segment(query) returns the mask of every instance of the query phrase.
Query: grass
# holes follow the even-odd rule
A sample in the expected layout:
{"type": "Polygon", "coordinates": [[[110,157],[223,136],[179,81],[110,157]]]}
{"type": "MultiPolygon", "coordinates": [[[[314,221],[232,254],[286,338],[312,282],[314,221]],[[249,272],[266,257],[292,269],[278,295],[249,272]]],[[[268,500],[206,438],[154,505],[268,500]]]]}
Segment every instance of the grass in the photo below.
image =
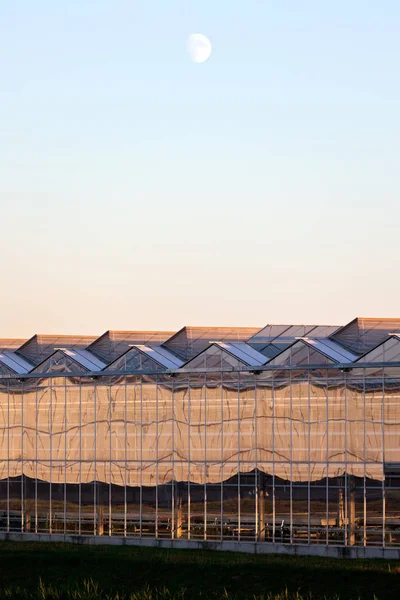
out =
{"type": "Polygon", "coordinates": [[[256,555],[187,550],[167,550],[135,547],[89,546],[54,544],[0,542],[0,600],[23,598],[27,600],[154,600],[195,599],[320,600],[324,599],[357,600],[398,600],[400,596],[400,561],[326,559],[311,557],[292,557],[281,555],[256,555]]]}

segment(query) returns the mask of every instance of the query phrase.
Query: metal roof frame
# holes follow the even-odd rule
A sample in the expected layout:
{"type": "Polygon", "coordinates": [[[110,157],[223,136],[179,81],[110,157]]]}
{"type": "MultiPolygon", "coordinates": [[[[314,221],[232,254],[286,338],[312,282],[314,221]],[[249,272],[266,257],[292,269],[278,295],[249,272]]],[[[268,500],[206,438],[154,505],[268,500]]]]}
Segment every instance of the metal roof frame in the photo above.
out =
{"type": "Polygon", "coordinates": [[[0,362],[15,373],[18,374],[28,373],[33,367],[26,359],[18,355],[13,352],[5,351],[0,351],[0,362]]]}
{"type": "Polygon", "coordinates": [[[133,351],[136,351],[158,364],[160,366],[167,370],[180,368],[179,363],[184,364],[184,362],[164,348],[162,348],[163,352],[159,352],[159,347],[150,347],[138,344],[132,344],[127,350],[113,361],[104,367],[102,371],[107,371],[114,364],[125,356],[133,351]]]}
{"type": "MultiPolygon", "coordinates": [[[[265,359],[262,363],[260,362],[255,363],[255,361],[249,362],[246,361],[246,358],[251,359],[250,353],[244,356],[244,352],[237,348],[235,348],[233,343],[228,342],[214,341],[210,341],[208,347],[201,351],[201,352],[184,363],[181,369],[186,369],[189,364],[200,357],[205,353],[209,351],[213,347],[217,347],[223,352],[225,352],[248,368],[258,368],[265,364],[267,359],[264,355],[260,355],[265,359]]],[[[252,350],[258,354],[260,353],[250,348],[252,350]]],[[[247,344],[244,341],[243,344],[247,344]]]]}
{"type": "Polygon", "coordinates": [[[105,366],[105,364],[86,350],[62,348],[56,348],[53,353],[38,364],[32,368],[30,372],[34,373],[36,371],[46,362],[51,359],[54,355],[60,353],[73,362],[83,368],[89,373],[101,371],[105,366]]]}

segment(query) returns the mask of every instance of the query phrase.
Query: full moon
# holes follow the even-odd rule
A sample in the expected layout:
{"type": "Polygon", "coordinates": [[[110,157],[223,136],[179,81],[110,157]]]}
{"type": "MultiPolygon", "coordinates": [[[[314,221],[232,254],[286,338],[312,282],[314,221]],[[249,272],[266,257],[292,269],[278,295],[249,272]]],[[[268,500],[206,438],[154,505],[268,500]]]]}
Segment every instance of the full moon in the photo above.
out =
{"type": "Polygon", "coordinates": [[[187,42],[187,46],[189,54],[192,60],[197,63],[203,63],[210,57],[211,53],[211,44],[208,38],[201,34],[196,33],[189,36],[187,42]]]}

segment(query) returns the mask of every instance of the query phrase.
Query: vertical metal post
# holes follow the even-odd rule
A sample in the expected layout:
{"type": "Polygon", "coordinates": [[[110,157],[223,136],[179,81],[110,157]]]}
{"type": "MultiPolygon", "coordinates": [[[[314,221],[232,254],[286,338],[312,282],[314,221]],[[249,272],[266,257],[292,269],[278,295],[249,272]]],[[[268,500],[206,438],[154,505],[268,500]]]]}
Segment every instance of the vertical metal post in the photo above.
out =
{"type": "Polygon", "coordinates": [[[275,482],[275,381],[273,375],[272,390],[272,542],[275,543],[275,532],[276,510],[275,482]]]}
{"type": "Polygon", "coordinates": [[[53,424],[53,416],[52,397],[53,393],[52,386],[52,378],[50,378],[50,407],[49,424],[50,444],[49,442],[50,452],[50,467],[49,472],[50,470],[49,491],[49,533],[52,534],[52,468],[53,464],[52,459],[52,442],[53,434],[52,436],[53,424]]]}
{"type": "Polygon", "coordinates": [[[206,542],[207,536],[207,452],[206,454],[207,448],[207,376],[205,373],[204,378],[204,466],[203,464],[204,472],[204,527],[204,533],[203,537],[206,542]]]}
{"type": "Polygon", "coordinates": [[[292,378],[292,372],[290,369],[289,373],[290,395],[290,483],[289,487],[290,493],[290,544],[293,544],[293,401],[292,378]]]}
{"type": "Polygon", "coordinates": [[[240,414],[241,408],[241,394],[240,396],[241,388],[241,383],[240,372],[237,373],[238,381],[238,472],[237,470],[238,486],[238,542],[241,538],[241,418],[240,414]]]}
{"type": "Polygon", "coordinates": [[[156,442],[155,463],[156,471],[155,492],[156,496],[155,501],[155,538],[158,539],[158,531],[159,509],[158,496],[159,490],[158,485],[159,487],[159,417],[158,394],[158,389],[159,385],[158,380],[158,375],[156,375],[156,442]]]}
{"type": "Polygon", "coordinates": [[[176,508],[177,512],[176,523],[176,538],[179,539],[182,537],[183,510],[183,495],[182,482],[177,482],[176,487],[176,508]]]}
{"type": "Polygon", "coordinates": [[[24,504],[24,436],[24,383],[22,383],[21,404],[21,514],[20,518],[21,520],[21,533],[25,532],[24,531],[24,521],[25,517],[24,504]]]}
{"type": "Polygon", "coordinates": [[[367,509],[366,486],[366,481],[367,477],[366,468],[367,454],[366,445],[367,441],[366,434],[366,388],[365,383],[366,371],[367,370],[363,369],[363,436],[364,458],[363,490],[363,546],[365,547],[367,544],[367,509]]]}
{"type": "Polygon", "coordinates": [[[25,528],[25,532],[29,533],[30,531],[31,533],[31,515],[30,511],[25,511],[24,516],[25,528]]]}
{"type": "Polygon", "coordinates": [[[191,380],[189,374],[188,379],[188,475],[187,473],[188,483],[187,481],[188,488],[188,533],[187,533],[189,541],[191,537],[191,386],[190,384],[191,380]]]}
{"type": "Polygon", "coordinates": [[[339,486],[338,491],[338,508],[337,525],[339,528],[343,527],[345,520],[345,507],[343,484],[344,477],[338,477],[337,481],[338,481],[339,486]]]}
{"type": "Polygon", "coordinates": [[[175,486],[177,485],[175,481],[174,456],[175,450],[174,443],[175,441],[174,436],[175,430],[174,391],[174,385],[172,382],[171,389],[171,425],[172,429],[171,433],[172,447],[172,472],[171,495],[171,536],[173,540],[175,536],[175,486]]]}
{"type": "Polygon", "coordinates": [[[326,396],[326,541],[327,546],[329,542],[329,525],[328,527],[329,519],[329,457],[329,382],[328,371],[326,371],[326,388],[325,392],[326,396]]]}
{"type": "MultiPolygon", "coordinates": [[[[308,372],[307,382],[308,398],[308,469],[307,492],[307,541],[310,545],[311,537],[311,399],[310,388],[311,384],[310,377],[310,373],[308,372]]],[[[318,398],[318,405],[319,403],[319,396],[318,398]]]]}
{"type": "Polygon", "coordinates": [[[103,490],[100,491],[101,487],[99,490],[98,499],[98,517],[97,522],[98,520],[98,529],[97,533],[100,537],[104,535],[104,516],[103,495],[103,490]]]}
{"type": "MultiPolygon", "coordinates": [[[[20,482],[21,487],[20,498],[21,502],[20,515],[20,523],[21,533],[25,532],[24,531],[24,521],[25,517],[24,504],[24,495],[23,491],[24,487],[24,475],[23,471],[21,471],[20,482]]],[[[23,458],[21,461],[21,467],[23,464],[23,458]]]]}
{"type": "Polygon", "coordinates": [[[140,376],[140,437],[140,480],[139,503],[139,524],[140,538],[142,537],[143,501],[143,378],[144,377],[140,376]]]}
{"type": "Polygon", "coordinates": [[[94,381],[93,387],[94,413],[93,423],[94,425],[94,459],[93,464],[94,470],[93,493],[93,533],[96,537],[97,529],[97,387],[94,381]]]}
{"type": "Polygon", "coordinates": [[[344,465],[344,502],[345,518],[346,526],[344,530],[345,536],[345,546],[349,545],[348,544],[348,524],[349,520],[348,509],[348,476],[347,453],[347,425],[348,421],[347,408],[347,383],[346,376],[345,373],[343,377],[344,393],[344,455],[345,453],[344,460],[345,460],[344,465]]]}
{"type": "Polygon", "coordinates": [[[221,479],[220,488],[220,541],[224,540],[223,539],[223,513],[224,495],[223,482],[224,478],[223,474],[224,470],[224,401],[223,374],[221,371],[220,389],[221,411],[220,417],[221,421],[220,428],[221,452],[221,460],[220,475],[221,479]]]}
{"type": "Polygon", "coordinates": [[[382,398],[381,421],[381,434],[382,438],[381,443],[382,447],[381,452],[381,461],[383,474],[382,475],[382,545],[384,549],[386,545],[386,504],[385,481],[384,465],[385,461],[385,437],[384,433],[385,413],[385,368],[382,371],[382,398]]]}
{"type": "Polygon", "coordinates": [[[112,534],[112,445],[113,433],[112,406],[112,399],[113,387],[108,385],[109,401],[109,463],[109,475],[108,498],[108,535],[111,536],[112,534]]]}
{"type": "Polygon", "coordinates": [[[263,471],[258,470],[258,505],[259,509],[258,516],[259,520],[258,527],[258,542],[264,542],[266,537],[265,533],[265,499],[266,495],[265,484],[265,475],[263,471]]]}
{"type": "Polygon", "coordinates": [[[10,533],[10,435],[11,437],[10,428],[10,396],[9,381],[7,385],[8,391],[7,396],[8,400],[7,415],[7,457],[8,457],[7,464],[7,532],[10,533]]]}
{"type": "Polygon", "coordinates": [[[63,511],[63,518],[64,522],[63,525],[64,535],[66,535],[67,529],[66,508],[67,510],[67,429],[68,431],[67,422],[67,398],[66,377],[64,377],[64,478],[63,511]]]}
{"type": "Polygon", "coordinates": [[[355,501],[356,499],[355,490],[356,488],[355,483],[355,479],[353,475],[348,475],[348,500],[349,504],[348,509],[348,542],[350,546],[354,546],[356,542],[356,505],[355,501]]]}
{"type": "MultiPolygon", "coordinates": [[[[253,439],[254,457],[255,464],[254,477],[254,481],[255,511],[255,542],[259,539],[259,487],[258,459],[257,427],[257,392],[256,381],[254,381],[254,392],[253,421],[254,441],[253,439]]],[[[253,375],[254,379],[256,377],[253,375]]]]}
{"type": "Polygon", "coordinates": [[[127,429],[127,388],[126,375],[124,378],[124,537],[128,536],[127,535],[127,446],[128,442],[127,429]]]}
{"type": "Polygon", "coordinates": [[[82,419],[82,380],[83,379],[79,378],[79,433],[79,472],[78,495],[78,535],[81,535],[81,516],[82,494],[82,426],[83,428],[82,419]]]}
{"type": "Polygon", "coordinates": [[[35,435],[36,444],[35,451],[35,498],[34,502],[35,524],[35,534],[39,533],[38,532],[38,432],[39,428],[38,417],[38,392],[37,383],[36,381],[35,392],[35,405],[36,410],[35,419],[35,430],[36,428],[35,435]]]}

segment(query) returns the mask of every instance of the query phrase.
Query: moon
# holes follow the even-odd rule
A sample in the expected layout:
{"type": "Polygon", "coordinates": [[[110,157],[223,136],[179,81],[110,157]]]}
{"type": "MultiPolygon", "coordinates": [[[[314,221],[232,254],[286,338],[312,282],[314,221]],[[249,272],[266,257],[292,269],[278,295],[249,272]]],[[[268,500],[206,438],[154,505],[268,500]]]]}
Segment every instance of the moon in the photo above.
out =
{"type": "Polygon", "coordinates": [[[203,63],[210,57],[212,48],[210,40],[202,34],[196,33],[189,35],[187,42],[187,48],[190,56],[194,63],[203,63]]]}

